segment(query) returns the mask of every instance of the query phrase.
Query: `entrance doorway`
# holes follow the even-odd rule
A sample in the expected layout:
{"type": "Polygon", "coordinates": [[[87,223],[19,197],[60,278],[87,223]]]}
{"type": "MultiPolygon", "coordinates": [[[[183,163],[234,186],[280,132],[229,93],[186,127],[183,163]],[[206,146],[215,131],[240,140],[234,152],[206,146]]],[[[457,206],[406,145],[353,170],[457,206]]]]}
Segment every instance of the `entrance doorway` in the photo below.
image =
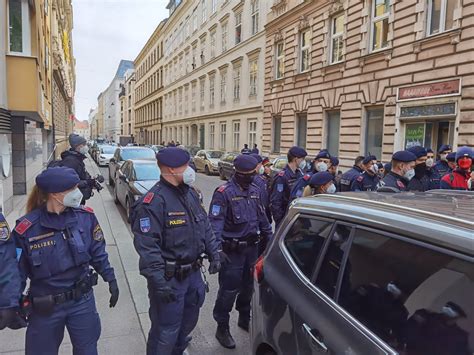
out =
{"type": "Polygon", "coordinates": [[[418,145],[433,149],[436,153],[440,146],[444,144],[453,145],[454,139],[454,132],[455,128],[454,121],[428,121],[412,123],[405,123],[405,149],[418,145]]]}

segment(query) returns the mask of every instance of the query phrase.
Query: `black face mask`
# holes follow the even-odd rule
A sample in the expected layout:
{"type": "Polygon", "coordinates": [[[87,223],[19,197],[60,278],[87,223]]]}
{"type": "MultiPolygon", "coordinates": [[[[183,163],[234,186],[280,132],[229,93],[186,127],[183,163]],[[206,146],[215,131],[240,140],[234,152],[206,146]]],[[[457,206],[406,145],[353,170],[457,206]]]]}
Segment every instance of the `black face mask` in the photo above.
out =
{"type": "Polygon", "coordinates": [[[253,181],[255,174],[256,173],[247,174],[236,172],[234,175],[236,181],[238,185],[239,185],[244,189],[248,189],[250,185],[253,181]]]}
{"type": "Polygon", "coordinates": [[[426,163],[422,163],[415,166],[415,177],[420,178],[422,178],[426,173],[427,168],[426,163]]]}

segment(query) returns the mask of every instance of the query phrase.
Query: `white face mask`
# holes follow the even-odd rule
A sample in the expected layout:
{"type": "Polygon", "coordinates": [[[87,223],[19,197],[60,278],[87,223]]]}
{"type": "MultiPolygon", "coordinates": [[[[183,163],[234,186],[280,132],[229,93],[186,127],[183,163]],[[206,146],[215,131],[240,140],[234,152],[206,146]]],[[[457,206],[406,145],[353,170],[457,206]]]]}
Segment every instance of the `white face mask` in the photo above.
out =
{"type": "Polygon", "coordinates": [[[194,170],[190,167],[188,166],[182,175],[183,175],[183,183],[190,186],[191,185],[195,182],[196,178],[196,174],[194,170]]]}
{"type": "Polygon", "coordinates": [[[406,172],[405,171],[404,178],[409,181],[415,176],[415,170],[413,169],[411,169],[406,172]]]}
{"type": "Polygon", "coordinates": [[[428,158],[426,161],[426,166],[428,167],[432,167],[434,164],[434,159],[432,158],[428,158]]]}
{"type": "Polygon", "coordinates": [[[440,159],[443,161],[447,161],[447,155],[449,154],[445,153],[441,153],[443,154],[440,154],[440,159]]]}
{"type": "Polygon", "coordinates": [[[88,153],[89,149],[87,145],[83,146],[79,149],[79,151],[80,153],[84,155],[86,155],[88,153]]]}
{"type": "Polygon", "coordinates": [[[259,169],[258,174],[263,175],[265,173],[265,169],[262,165],[259,169]]]}
{"type": "Polygon", "coordinates": [[[328,165],[324,162],[318,162],[316,165],[316,171],[320,172],[324,172],[328,170],[328,165]]]}
{"type": "Polygon", "coordinates": [[[377,174],[378,172],[378,167],[375,163],[374,165],[372,165],[370,169],[372,173],[377,174]]]}
{"type": "Polygon", "coordinates": [[[77,208],[79,207],[83,198],[83,193],[77,188],[69,192],[64,196],[62,204],[66,207],[70,207],[77,208]]]}
{"type": "Polygon", "coordinates": [[[306,166],[306,161],[303,159],[299,164],[299,167],[302,171],[306,166]]]}
{"type": "Polygon", "coordinates": [[[326,191],[326,193],[333,194],[336,192],[336,187],[333,183],[332,185],[330,185],[326,191]]]}

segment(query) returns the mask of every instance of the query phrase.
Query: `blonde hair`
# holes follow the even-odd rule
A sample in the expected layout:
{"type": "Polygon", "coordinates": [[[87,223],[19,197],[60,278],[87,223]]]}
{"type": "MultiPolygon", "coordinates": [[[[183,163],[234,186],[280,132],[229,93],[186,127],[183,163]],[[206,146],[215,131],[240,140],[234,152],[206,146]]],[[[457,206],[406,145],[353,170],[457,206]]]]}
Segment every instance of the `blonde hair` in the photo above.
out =
{"type": "Polygon", "coordinates": [[[45,205],[47,201],[48,197],[48,194],[40,189],[37,185],[35,185],[29,195],[28,198],[26,206],[26,213],[29,213],[34,210],[45,205]]]}

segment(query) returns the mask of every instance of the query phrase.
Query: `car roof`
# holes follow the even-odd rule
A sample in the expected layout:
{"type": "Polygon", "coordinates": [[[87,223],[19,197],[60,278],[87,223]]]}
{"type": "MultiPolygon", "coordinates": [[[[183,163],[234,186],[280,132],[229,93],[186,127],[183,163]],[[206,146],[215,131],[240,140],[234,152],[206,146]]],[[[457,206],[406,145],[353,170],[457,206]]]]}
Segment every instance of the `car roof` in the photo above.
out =
{"type": "Polygon", "coordinates": [[[157,165],[157,164],[156,160],[150,159],[128,159],[127,162],[130,161],[134,164],[153,164],[157,165]]]}
{"type": "Polygon", "coordinates": [[[117,148],[120,148],[118,149],[125,150],[138,150],[136,149],[143,150],[148,150],[152,149],[150,147],[138,146],[122,146],[117,148]]]}
{"type": "Polygon", "coordinates": [[[449,248],[474,257],[474,196],[470,194],[412,193],[413,192],[393,193],[359,192],[349,192],[340,194],[324,194],[298,199],[293,202],[291,208],[293,214],[304,211],[317,211],[321,215],[353,222],[364,225],[377,227],[385,230],[449,248]]]}

